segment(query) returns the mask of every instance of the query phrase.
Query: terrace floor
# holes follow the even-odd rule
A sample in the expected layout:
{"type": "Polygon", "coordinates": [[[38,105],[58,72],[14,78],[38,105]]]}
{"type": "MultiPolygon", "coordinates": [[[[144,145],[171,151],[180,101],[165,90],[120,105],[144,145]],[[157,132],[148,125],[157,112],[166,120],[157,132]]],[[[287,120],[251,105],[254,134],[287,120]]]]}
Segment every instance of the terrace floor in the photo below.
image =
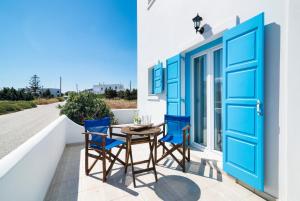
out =
{"type": "MultiPolygon", "coordinates": [[[[102,182],[102,169],[100,161],[95,165],[90,176],[86,176],[84,172],[84,145],[67,145],[58,166],[54,177],[45,199],[47,201],[55,201],[82,200],[86,201],[113,200],[182,200],[191,201],[195,200],[214,201],[258,201],[263,199],[247,189],[238,184],[231,178],[225,174],[219,168],[223,166],[219,161],[203,152],[194,150],[191,151],[191,162],[187,164],[187,172],[183,173],[177,164],[171,158],[167,158],[156,166],[158,177],[157,183],[152,172],[141,174],[136,176],[137,189],[133,187],[131,172],[131,168],[128,169],[127,175],[125,175],[123,166],[116,162],[106,184],[102,182]]],[[[149,152],[144,150],[149,150],[147,145],[135,145],[133,148],[133,161],[147,159],[149,152]]],[[[121,158],[126,154],[122,150],[121,158]]],[[[142,164],[135,167],[142,168],[142,164]]]]}

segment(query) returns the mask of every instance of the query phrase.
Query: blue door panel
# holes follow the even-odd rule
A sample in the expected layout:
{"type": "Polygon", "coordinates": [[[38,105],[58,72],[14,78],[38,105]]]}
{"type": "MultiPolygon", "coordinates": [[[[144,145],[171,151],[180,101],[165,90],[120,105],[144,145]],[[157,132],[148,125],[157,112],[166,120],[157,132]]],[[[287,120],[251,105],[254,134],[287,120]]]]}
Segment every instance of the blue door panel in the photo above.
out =
{"type": "Polygon", "coordinates": [[[255,157],[256,149],[256,145],[252,143],[246,142],[245,141],[229,137],[228,138],[228,156],[227,160],[230,165],[234,166],[242,171],[245,171],[251,173],[255,175],[256,173],[255,161],[256,155],[255,157]],[[236,150],[240,150],[237,153],[236,150]]]}
{"type": "Polygon", "coordinates": [[[248,106],[247,106],[228,105],[227,108],[227,121],[226,130],[240,133],[241,134],[252,136],[255,136],[256,128],[256,108],[248,106]]]}
{"type": "Polygon", "coordinates": [[[227,98],[255,98],[256,96],[256,83],[255,85],[256,79],[256,70],[254,69],[249,69],[247,70],[241,70],[234,72],[228,72],[227,75],[228,90],[227,91],[227,98]]]}
{"type": "Polygon", "coordinates": [[[264,15],[263,13],[225,32],[223,36],[223,75],[224,79],[223,90],[223,148],[223,169],[229,174],[257,189],[263,191],[264,187],[264,119],[263,115],[264,95],[264,15]]]}
{"type": "Polygon", "coordinates": [[[181,98],[180,88],[181,88],[181,61],[181,55],[177,55],[167,60],[167,102],[167,114],[172,115],[180,115],[181,111],[180,110],[181,106],[180,102],[181,98]]]}
{"type": "Polygon", "coordinates": [[[227,41],[227,46],[229,55],[228,56],[228,64],[229,68],[232,65],[242,62],[254,60],[256,55],[255,50],[251,47],[255,46],[256,40],[256,31],[252,31],[250,32],[242,35],[227,41]],[[248,51],[240,51],[244,49],[245,50],[250,50],[248,51]]]}

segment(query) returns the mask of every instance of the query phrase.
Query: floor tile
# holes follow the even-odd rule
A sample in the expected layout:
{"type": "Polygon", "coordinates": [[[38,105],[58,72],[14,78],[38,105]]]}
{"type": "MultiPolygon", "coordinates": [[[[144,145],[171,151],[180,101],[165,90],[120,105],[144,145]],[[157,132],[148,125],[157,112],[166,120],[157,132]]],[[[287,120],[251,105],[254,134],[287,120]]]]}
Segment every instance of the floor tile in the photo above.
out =
{"type": "MultiPolygon", "coordinates": [[[[263,199],[235,182],[231,177],[223,173],[221,168],[222,164],[218,158],[204,152],[193,150],[191,152],[191,162],[187,164],[185,174],[179,165],[170,156],[160,162],[156,167],[158,178],[156,183],[153,171],[136,175],[136,181],[137,187],[134,189],[131,167],[129,167],[126,175],[125,170],[121,163],[116,162],[105,184],[102,180],[102,163],[97,161],[89,176],[85,175],[84,145],[72,145],[65,148],[63,155],[57,167],[57,169],[47,193],[45,201],[57,201],[61,200],[66,201],[114,201],[118,200],[125,201],[130,200],[145,201],[164,200],[177,201],[181,200],[190,201],[202,200],[207,201],[259,201],[263,199]]],[[[133,147],[134,157],[134,161],[147,159],[149,155],[148,146],[144,145],[139,145],[133,147]]],[[[145,168],[145,165],[137,165],[135,169],[145,168]]],[[[124,161],[124,153],[121,153],[120,158],[124,161]]],[[[88,161],[91,165],[93,160],[88,161]]],[[[161,150],[157,153],[161,154],[161,150]]]]}

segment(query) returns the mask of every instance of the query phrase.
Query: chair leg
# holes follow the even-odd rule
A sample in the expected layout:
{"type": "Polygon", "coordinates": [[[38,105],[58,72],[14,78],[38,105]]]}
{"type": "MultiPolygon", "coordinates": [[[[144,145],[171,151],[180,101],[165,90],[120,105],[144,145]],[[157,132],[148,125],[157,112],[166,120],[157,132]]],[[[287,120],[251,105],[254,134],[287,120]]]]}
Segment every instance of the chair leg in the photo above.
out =
{"type": "Polygon", "coordinates": [[[114,160],[112,160],[110,165],[106,172],[106,177],[108,175],[112,168],[114,164],[118,158],[118,157],[120,153],[124,147],[124,145],[122,145],[119,149],[116,155],[115,156],[111,155],[109,156],[114,158],[112,159],[114,160]]]}
{"type": "Polygon", "coordinates": [[[183,168],[183,172],[185,172],[185,168],[186,154],[186,135],[184,130],[183,135],[183,152],[182,150],[183,154],[182,152],[183,157],[182,162],[183,167],[181,168],[183,168]]]}
{"type": "Polygon", "coordinates": [[[190,133],[188,136],[188,160],[190,163],[190,133]]]}
{"type": "Polygon", "coordinates": [[[106,159],[105,155],[106,157],[106,153],[105,149],[102,149],[102,155],[103,159],[102,157],[103,171],[103,182],[106,182],[106,159]]]}
{"type": "Polygon", "coordinates": [[[87,176],[89,172],[88,169],[88,137],[89,136],[85,135],[85,173],[87,176]]]}
{"type": "Polygon", "coordinates": [[[88,155],[86,150],[85,157],[85,174],[88,175],[88,155]]]}
{"type": "Polygon", "coordinates": [[[183,157],[182,162],[183,168],[183,172],[185,172],[185,167],[186,153],[186,146],[184,142],[183,147],[183,157]]]}

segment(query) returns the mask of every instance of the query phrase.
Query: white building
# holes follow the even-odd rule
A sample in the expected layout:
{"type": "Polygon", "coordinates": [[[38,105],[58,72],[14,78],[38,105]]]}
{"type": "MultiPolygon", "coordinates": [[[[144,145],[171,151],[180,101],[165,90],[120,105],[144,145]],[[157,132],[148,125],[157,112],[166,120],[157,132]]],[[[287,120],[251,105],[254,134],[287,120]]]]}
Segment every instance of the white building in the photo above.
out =
{"type": "Polygon", "coordinates": [[[118,91],[124,90],[124,86],[121,84],[97,84],[99,85],[94,85],[93,88],[93,93],[98,94],[104,94],[104,93],[106,89],[110,89],[118,91]]]}
{"type": "Polygon", "coordinates": [[[300,199],[298,184],[300,180],[300,159],[297,154],[300,140],[298,114],[300,114],[300,98],[299,87],[300,63],[298,58],[299,36],[300,2],[296,0],[244,0],[206,1],[192,0],[186,1],[161,0],[137,1],[138,22],[138,108],[141,115],[151,115],[154,122],[162,122],[165,114],[191,116],[192,136],[193,146],[213,154],[223,156],[224,170],[229,174],[252,187],[258,192],[262,192],[280,200],[294,201],[300,199]],[[196,34],[192,19],[198,14],[203,18],[200,26],[204,26],[204,34],[196,34]]]}
{"type": "Polygon", "coordinates": [[[61,95],[61,93],[60,89],[56,88],[44,88],[42,89],[42,93],[43,93],[48,90],[50,91],[50,93],[53,97],[57,97],[61,95]]]}

